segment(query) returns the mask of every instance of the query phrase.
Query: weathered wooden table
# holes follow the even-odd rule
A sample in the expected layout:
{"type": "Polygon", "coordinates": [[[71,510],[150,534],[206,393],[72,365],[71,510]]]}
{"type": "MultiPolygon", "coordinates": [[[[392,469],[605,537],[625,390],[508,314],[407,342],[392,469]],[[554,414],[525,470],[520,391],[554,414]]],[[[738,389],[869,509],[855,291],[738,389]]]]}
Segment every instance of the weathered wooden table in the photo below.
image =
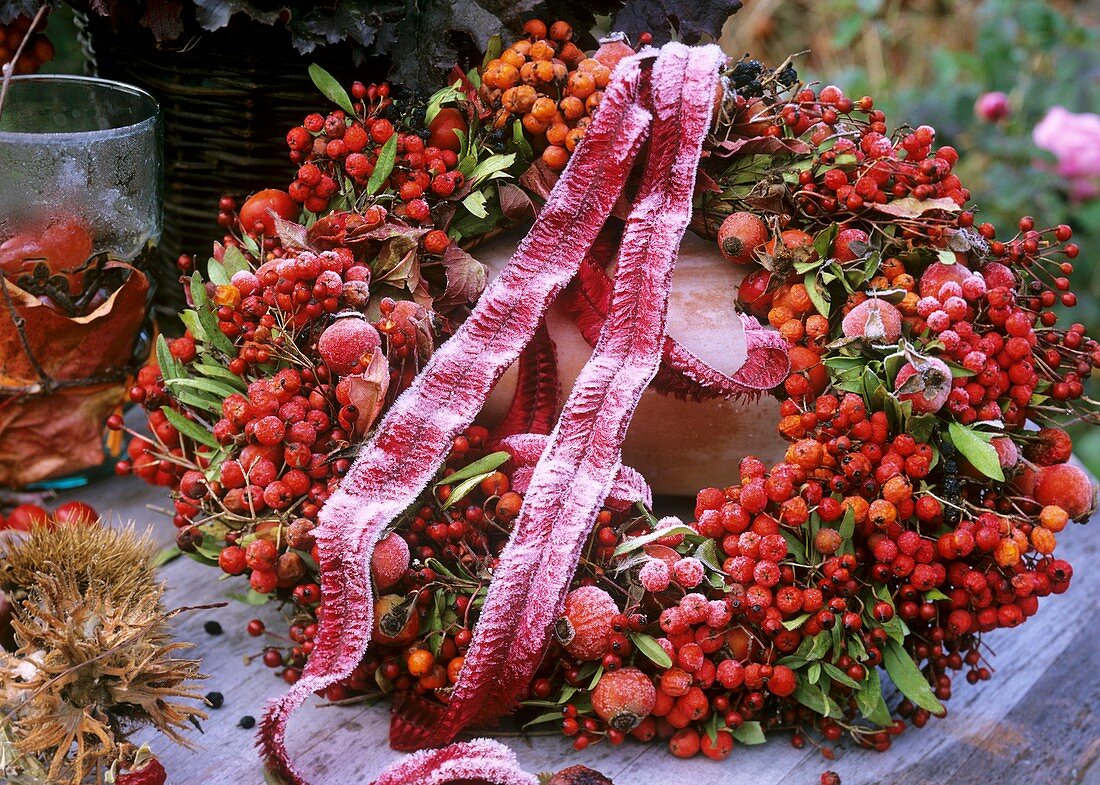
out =
{"type": "MultiPolygon", "coordinates": [[[[1070,528],[1060,539],[1058,554],[1075,565],[1076,574],[1068,594],[1042,600],[1040,613],[1019,630],[994,633],[987,639],[997,655],[991,660],[998,669],[992,680],[973,687],[960,679],[946,719],[904,733],[885,755],[846,746],[835,761],[827,761],[812,747],[796,751],[780,736],[761,746],[738,748],[725,763],[675,760],[659,744],[647,747],[631,742],[617,748],[602,744],[578,754],[563,737],[505,738],[529,772],[552,771],[577,762],[593,767],[621,785],[661,785],[692,782],[731,785],[816,785],[826,768],[840,773],[844,785],[928,785],[939,784],[1100,785],[1100,623],[1100,524],[1070,528]]],[[[246,620],[259,616],[275,631],[281,628],[275,608],[255,609],[233,602],[224,608],[189,613],[179,617],[178,636],[195,643],[209,678],[203,689],[224,693],[224,707],[211,711],[203,735],[191,734],[198,748],[189,752],[157,739],[154,748],[167,767],[172,785],[261,785],[264,779],[254,745],[254,732],[237,726],[243,715],[259,717],[267,699],[284,691],[285,684],[258,661],[247,664],[246,657],[259,651],[263,642],[245,633],[246,620]],[[212,636],[203,631],[205,621],[219,621],[225,632],[212,636]]],[[[384,704],[372,707],[305,707],[291,723],[289,747],[317,785],[341,785],[368,781],[398,755],[387,747],[388,712],[384,704]]],[[[75,493],[115,519],[150,524],[166,543],[175,531],[162,515],[149,511],[145,505],[165,506],[165,493],[133,479],[112,479],[75,493]]],[[[217,602],[239,586],[240,579],[219,581],[216,571],[183,557],[162,568],[169,587],[167,602],[174,607],[217,602]]]]}

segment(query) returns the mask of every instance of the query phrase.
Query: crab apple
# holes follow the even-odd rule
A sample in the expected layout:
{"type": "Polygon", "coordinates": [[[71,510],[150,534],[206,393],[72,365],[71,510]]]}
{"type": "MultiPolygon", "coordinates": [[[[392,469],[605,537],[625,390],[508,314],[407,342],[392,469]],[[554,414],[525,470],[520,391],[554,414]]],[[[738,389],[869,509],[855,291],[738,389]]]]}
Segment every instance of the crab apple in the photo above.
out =
{"type": "Polygon", "coordinates": [[[264,235],[272,236],[276,234],[275,220],[271,213],[285,220],[294,220],[298,218],[300,209],[287,192],[277,189],[265,189],[254,194],[245,201],[239,212],[240,223],[243,230],[250,234],[261,233],[256,230],[261,229],[264,235]]]}
{"type": "Polygon", "coordinates": [[[700,741],[701,750],[706,757],[715,760],[723,760],[729,757],[734,747],[734,740],[733,736],[729,731],[723,730],[718,730],[715,734],[713,742],[708,734],[702,734],[700,741]]]}
{"type": "Polygon", "coordinates": [[[895,392],[900,400],[908,400],[912,402],[914,414],[936,413],[945,405],[952,389],[952,371],[940,358],[918,358],[919,369],[913,362],[908,362],[899,370],[895,380],[895,392]]]}
{"type": "Polygon", "coordinates": [[[33,525],[47,525],[49,521],[49,515],[47,511],[38,505],[27,503],[16,506],[8,516],[7,521],[7,528],[20,531],[30,531],[33,525]]]}
{"type": "Polygon", "coordinates": [[[871,298],[854,307],[842,320],[842,331],[847,338],[862,337],[875,342],[892,344],[897,342],[901,335],[902,314],[895,306],[883,300],[871,298]]]}
{"type": "Polygon", "coordinates": [[[451,107],[441,108],[428,126],[432,136],[426,141],[428,146],[458,153],[461,149],[461,140],[457,132],[465,135],[467,131],[467,125],[465,115],[458,109],[451,107]]]}
{"type": "Polygon", "coordinates": [[[597,715],[615,729],[625,733],[635,729],[653,710],[656,703],[656,690],[652,682],[642,671],[632,667],[628,667],[618,670],[604,672],[591,695],[593,709],[597,715]]]}
{"type": "Polygon", "coordinates": [[[364,370],[374,352],[381,344],[379,333],[362,314],[350,311],[339,315],[334,323],[325,329],[318,341],[318,351],[321,358],[333,373],[344,376],[364,370]]]}
{"type": "Polygon", "coordinates": [[[406,646],[412,643],[419,633],[420,624],[419,617],[416,611],[415,598],[410,601],[398,594],[388,594],[380,597],[375,605],[373,638],[382,644],[393,646],[406,646]]]}
{"type": "Polygon", "coordinates": [[[1025,445],[1024,452],[1026,458],[1039,466],[1049,466],[1067,462],[1072,455],[1072,442],[1067,432],[1059,428],[1042,428],[1035,436],[1036,441],[1030,441],[1025,445]]]}
{"type": "Polygon", "coordinates": [[[980,273],[985,282],[987,289],[999,288],[1003,288],[1011,290],[1015,288],[1016,284],[1016,279],[1015,275],[1010,268],[999,262],[991,261],[984,264],[981,268],[980,273]]]}
{"type": "Polygon", "coordinates": [[[953,282],[961,287],[964,281],[971,275],[971,271],[961,262],[947,263],[937,261],[927,267],[921,277],[919,285],[919,293],[921,297],[937,297],[941,289],[945,284],[953,282]]]}
{"type": "Polygon", "coordinates": [[[741,281],[738,291],[738,301],[747,308],[749,312],[758,317],[765,318],[772,305],[773,295],[769,288],[771,281],[771,272],[762,268],[753,271],[741,281]]]}
{"type": "Polygon", "coordinates": [[[613,71],[619,62],[624,58],[634,55],[636,51],[625,41],[625,35],[618,33],[613,33],[609,36],[599,40],[600,46],[591,57],[607,68],[613,71]]]}
{"type": "Polygon", "coordinates": [[[853,228],[845,228],[838,232],[835,239],[833,249],[833,257],[840,262],[849,262],[861,257],[866,253],[869,236],[865,231],[853,228]],[[851,248],[853,243],[857,244],[855,248],[851,248]]]}
{"type": "Polygon", "coordinates": [[[1036,478],[1034,496],[1040,505],[1057,505],[1063,508],[1070,518],[1077,519],[1085,517],[1096,509],[1096,488],[1085,471],[1073,464],[1063,463],[1039,468],[1036,478]]]}
{"type": "Polygon", "coordinates": [[[754,252],[768,240],[768,230],[764,221],[758,216],[749,212],[740,211],[732,213],[725,218],[718,231],[717,240],[720,252],[726,260],[736,264],[744,265],[751,264],[754,260],[754,252]]]}
{"type": "Polygon", "coordinates": [[[53,512],[52,516],[55,523],[61,525],[91,525],[97,522],[100,517],[96,510],[89,504],[74,500],[58,506],[53,512]]]}
{"type": "Polygon", "coordinates": [[[588,661],[601,659],[607,652],[613,632],[612,619],[619,611],[614,599],[604,590],[594,586],[583,586],[570,592],[566,598],[564,612],[555,624],[555,635],[570,654],[580,660],[588,661]]]}
{"type": "Polygon", "coordinates": [[[405,539],[395,532],[391,532],[377,543],[371,559],[371,572],[378,590],[384,590],[396,584],[402,577],[409,567],[410,555],[409,547],[405,539]]]}

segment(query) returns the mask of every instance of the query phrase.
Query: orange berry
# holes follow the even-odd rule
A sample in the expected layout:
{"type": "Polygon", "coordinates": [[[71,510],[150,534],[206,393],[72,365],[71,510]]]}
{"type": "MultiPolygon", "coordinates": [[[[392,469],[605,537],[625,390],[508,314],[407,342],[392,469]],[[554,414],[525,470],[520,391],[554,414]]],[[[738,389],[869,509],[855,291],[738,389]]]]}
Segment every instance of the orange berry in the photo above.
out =
{"type": "Polygon", "coordinates": [[[600,61],[592,58],[585,58],[578,63],[577,70],[580,72],[592,72],[599,67],[604,67],[600,61]]]}
{"type": "Polygon", "coordinates": [[[536,91],[530,85],[521,85],[507,89],[502,96],[502,106],[510,112],[518,114],[523,114],[530,111],[537,97],[536,91]]]}
{"type": "Polygon", "coordinates": [[[447,666],[447,676],[450,683],[456,683],[458,680],[460,672],[464,664],[464,657],[459,656],[450,660],[447,666]]]}
{"type": "Polygon", "coordinates": [[[584,116],[586,110],[584,101],[575,96],[565,96],[559,103],[559,107],[564,117],[570,121],[574,121],[584,116]]]}
{"type": "Polygon", "coordinates": [[[530,112],[538,121],[545,123],[549,123],[557,112],[557,104],[551,99],[545,96],[541,96],[533,102],[530,112]]]}
{"type": "Polygon", "coordinates": [[[558,122],[554,122],[547,128],[546,135],[546,140],[550,145],[559,146],[564,146],[567,134],[570,130],[569,126],[564,123],[558,122]]]}
{"type": "Polygon", "coordinates": [[[525,84],[531,85],[537,82],[537,79],[535,75],[535,64],[532,62],[525,62],[519,69],[520,80],[525,84]]]}
{"type": "Polygon", "coordinates": [[[798,318],[793,318],[784,323],[779,329],[780,333],[788,343],[796,343],[804,337],[805,332],[803,323],[798,318]]]}
{"type": "Polygon", "coordinates": [[[593,73],[575,71],[569,75],[568,80],[567,89],[570,94],[580,99],[584,99],[593,93],[596,88],[596,82],[593,73]]]}
{"type": "Polygon", "coordinates": [[[870,503],[868,511],[868,516],[871,522],[878,528],[885,528],[896,521],[897,517],[897,509],[894,504],[884,499],[877,499],[870,503]]]}
{"type": "Polygon", "coordinates": [[[907,273],[903,273],[888,281],[892,287],[902,289],[907,292],[915,292],[917,285],[915,278],[907,273]]]}
{"type": "Polygon", "coordinates": [[[544,60],[534,62],[534,74],[537,81],[543,83],[548,83],[554,81],[555,77],[555,70],[553,65],[550,61],[544,60]]]}
{"type": "Polygon", "coordinates": [[[431,652],[425,649],[417,649],[408,654],[406,658],[406,666],[409,672],[412,676],[419,677],[426,675],[431,671],[435,664],[435,657],[431,652]]]}
{"type": "Polygon", "coordinates": [[[510,48],[503,51],[499,59],[503,62],[512,66],[518,69],[526,62],[526,57],[514,48],[510,48]]]}
{"type": "Polygon", "coordinates": [[[905,273],[905,268],[903,263],[896,257],[889,257],[881,262],[880,266],[880,270],[890,281],[894,280],[897,276],[905,273]]]}
{"type": "Polygon", "coordinates": [[[594,78],[595,82],[597,88],[605,88],[610,81],[612,70],[604,65],[599,68],[594,68],[591,72],[594,78]]]}
{"type": "Polygon", "coordinates": [[[547,123],[540,120],[531,112],[523,116],[522,122],[525,129],[530,133],[536,136],[543,134],[547,128],[547,123]]]}
{"type": "Polygon", "coordinates": [[[553,41],[564,42],[568,41],[572,38],[573,32],[572,28],[567,22],[559,20],[554,22],[549,29],[549,36],[553,41]]]}
{"type": "Polygon", "coordinates": [[[510,50],[515,52],[525,58],[529,52],[532,44],[530,40],[522,39],[515,42],[510,48],[510,50]]]}
{"type": "Polygon", "coordinates": [[[559,58],[568,65],[575,67],[585,56],[583,52],[573,42],[565,42],[559,53],[559,58]]]}
{"type": "Polygon", "coordinates": [[[553,46],[548,41],[540,40],[533,43],[528,55],[533,61],[549,61],[554,58],[556,52],[553,46]]]}
{"type": "Polygon", "coordinates": [[[866,499],[858,496],[850,496],[843,499],[842,504],[842,508],[846,510],[850,508],[853,510],[856,524],[861,523],[867,520],[870,510],[870,506],[866,499]]]}
{"type": "Polygon", "coordinates": [[[544,39],[547,35],[547,28],[544,22],[538,19],[531,19],[524,22],[523,27],[525,33],[534,39],[544,39]]]}
{"type": "Polygon", "coordinates": [[[824,451],[823,446],[816,439],[801,439],[787,448],[786,460],[808,470],[816,469],[820,465],[824,451]]]}
{"type": "Polygon", "coordinates": [[[603,95],[602,91],[596,91],[585,100],[585,109],[590,114],[594,113],[602,100],[603,95]]]}
{"type": "MultiPolygon", "coordinates": [[[[569,159],[569,152],[563,147],[557,144],[550,144],[544,150],[541,157],[543,162],[552,170],[557,171],[563,170],[569,159]]],[[[547,136],[549,142],[549,130],[547,136]]]]}
{"type": "Polygon", "coordinates": [[[791,309],[785,306],[776,306],[771,309],[768,314],[768,320],[770,325],[778,329],[788,321],[792,319],[794,315],[791,309]]]}
{"type": "Polygon", "coordinates": [[[910,482],[904,476],[898,475],[886,481],[882,489],[883,498],[887,501],[895,505],[902,502],[911,497],[912,489],[910,482]]]}
{"type": "Polygon", "coordinates": [[[805,433],[805,428],[802,424],[802,418],[798,415],[792,415],[781,418],[778,428],[779,432],[785,437],[789,439],[794,439],[801,438],[805,433]]]}
{"type": "Polygon", "coordinates": [[[1002,539],[995,548],[994,553],[994,559],[998,565],[1005,568],[1013,566],[1019,562],[1021,558],[1021,548],[1013,539],[1002,539]]]}
{"type": "Polygon", "coordinates": [[[572,152],[580,142],[584,135],[584,128],[573,128],[568,134],[566,140],[566,146],[569,151],[572,152]]]}
{"type": "Polygon", "coordinates": [[[819,314],[813,314],[807,318],[805,326],[806,335],[811,338],[820,338],[826,336],[829,331],[829,322],[827,318],[819,314]]]}
{"type": "Polygon", "coordinates": [[[1055,505],[1048,505],[1043,508],[1039,517],[1040,523],[1043,528],[1052,532],[1059,532],[1063,530],[1068,523],[1069,519],[1068,513],[1062,507],[1055,505]]]}
{"type": "Polygon", "coordinates": [[[913,291],[909,291],[897,306],[904,316],[913,316],[917,315],[917,308],[920,298],[918,294],[913,291]]]}
{"type": "Polygon", "coordinates": [[[425,690],[430,690],[439,689],[447,686],[447,669],[443,666],[437,663],[431,669],[427,674],[419,678],[418,683],[421,688],[425,690]]]}
{"type": "Polygon", "coordinates": [[[1031,544],[1037,552],[1043,555],[1050,555],[1055,550],[1056,542],[1056,537],[1053,531],[1042,527],[1035,527],[1031,533],[1031,544]]]}

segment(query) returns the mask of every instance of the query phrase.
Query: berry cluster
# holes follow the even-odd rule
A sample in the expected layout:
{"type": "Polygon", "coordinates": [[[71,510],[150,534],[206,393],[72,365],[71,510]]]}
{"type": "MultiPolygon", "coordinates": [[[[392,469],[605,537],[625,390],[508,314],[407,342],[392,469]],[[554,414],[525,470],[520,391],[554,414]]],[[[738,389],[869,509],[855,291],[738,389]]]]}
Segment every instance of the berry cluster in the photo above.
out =
{"type": "Polygon", "coordinates": [[[337,108],[326,116],[318,113],[308,115],[301,125],[290,130],[287,135],[291,161],[299,166],[295,179],[288,188],[288,196],[315,214],[329,210],[333,197],[342,196],[350,203],[367,190],[381,158],[389,151],[391,158],[381,182],[373,187],[373,192],[390,189],[397,198],[396,214],[423,225],[431,223],[431,204],[449,198],[462,189],[466,178],[457,168],[462,142],[460,135],[468,131],[465,117],[458,109],[448,108],[439,111],[428,125],[405,118],[391,98],[389,84],[365,85],[356,81],[351,88],[353,114],[337,108]],[[344,194],[342,186],[346,179],[352,186],[352,191],[344,194]]]}
{"type": "Polygon", "coordinates": [[[615,64],[623,57],[635,52],[621,37],[607,40],[590,58],[572,42],[573,30],[565,21],[557,21],[548,27],[541,20],[533,19],[523,25],[528,37],[513,44],[487,63],[482,71],[479,95],[485,106],[495,111],[487,140],[490,145],[503,142],[505,126],[515,118],[520,118],[529,140],[541,148],[541,160],[552,170],[559,171],[564,168],[596,110],[615,64]]]}
{"type": "Polygon", "coordinates": [[[32,31],[31,26],[33,21],[31,16],[18,16],[6,25],[0,25],[0,66],[6,66],[11,62],[25,39],[28,39],[18,60],[12,67],[12,72],[16,75],[26,75],[35,73],[44,64],[52,60],[55,53],[53,44],[42,30],[44,23],[32,31]]]}

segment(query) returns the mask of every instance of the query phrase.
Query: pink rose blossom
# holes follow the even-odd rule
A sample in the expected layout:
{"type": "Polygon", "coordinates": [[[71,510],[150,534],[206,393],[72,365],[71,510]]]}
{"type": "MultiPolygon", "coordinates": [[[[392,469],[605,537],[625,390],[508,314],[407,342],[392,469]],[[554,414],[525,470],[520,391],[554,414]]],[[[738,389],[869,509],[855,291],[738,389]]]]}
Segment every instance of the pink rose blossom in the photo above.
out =
{"type": "Polygon", "coordinates": [[[1036,146],[1052,153],[1057,158],[1053,170],[1067,181],[1071,198],[1077,201],[1087,200],[1100,196],[1100,115],[1093,113],[1073,113],[1056,104],[1033,129],[1033,140],[1036,146]]]}

